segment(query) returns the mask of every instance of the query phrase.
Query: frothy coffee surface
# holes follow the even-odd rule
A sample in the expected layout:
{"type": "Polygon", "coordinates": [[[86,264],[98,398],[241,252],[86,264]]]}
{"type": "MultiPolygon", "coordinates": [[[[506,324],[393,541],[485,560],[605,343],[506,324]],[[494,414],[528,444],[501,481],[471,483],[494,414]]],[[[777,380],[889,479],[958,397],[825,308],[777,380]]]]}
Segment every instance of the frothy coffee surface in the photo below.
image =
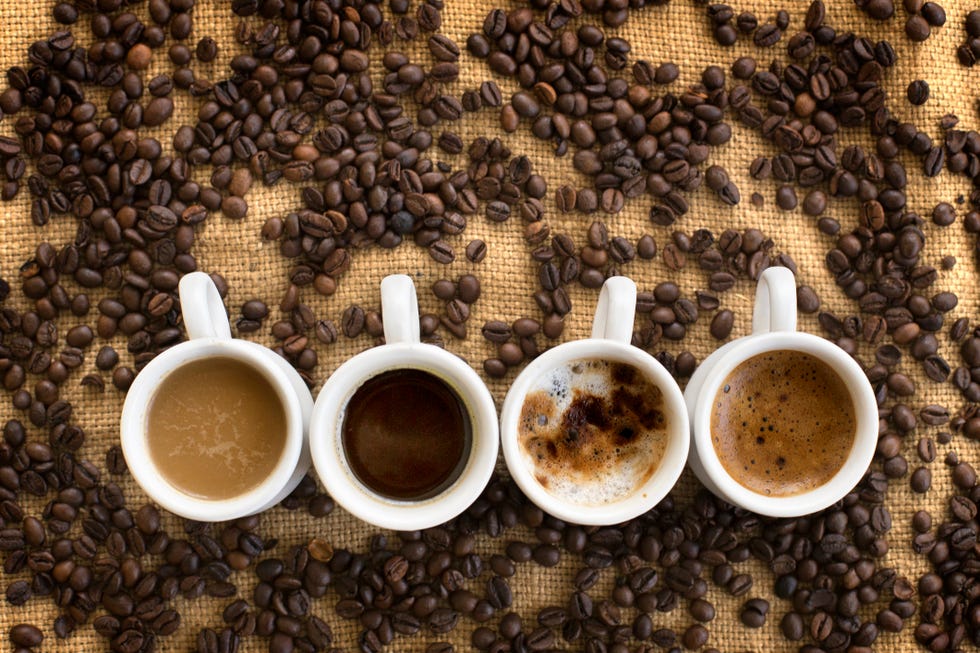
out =
{"type": "Polygon", "coordinates": [[[235,497],[252,489],[265,480],[280,460],[286,441],[286,414],[275,388],[261,373],[246,363],[230,357],[218,357],[188,362],[166,376],[152,398],[147,414],[147,444],[151,460],[168,482],[185,493],[198,498],[217,500],[235,497]]]}
{"type": "Polygon", "coordinates": [[[628,497],[647,481],[659,467],[666,448],[668,421],[664,413],[662,391],[631,365],[599,360],[578,360],[557,368],[542,376],[523,403],[519,428],[519,444],[536,479],[549,493],[566,501],[581,505],[607,505],[628,497]]]}
{"type": "Polygon", "coordinates": [[[748,359],[734,369],[716,396],[711,421],[712,443],[723,467],[739,483],[757,493],[773,496],[791,496],[810,491],[827,483],[843,466],[854,442],[856,430],[855,408],[844,382],[832,368],[820,359],[804,352],[784,350],[761,354],[748,359]]]}

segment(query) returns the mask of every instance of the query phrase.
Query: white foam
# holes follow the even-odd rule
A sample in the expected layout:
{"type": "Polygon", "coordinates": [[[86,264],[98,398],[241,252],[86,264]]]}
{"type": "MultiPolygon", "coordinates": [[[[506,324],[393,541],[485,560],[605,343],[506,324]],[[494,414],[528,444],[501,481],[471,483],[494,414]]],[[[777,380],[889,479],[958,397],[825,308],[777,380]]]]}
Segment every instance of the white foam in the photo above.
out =
{"type": "Polygon", "coordinates": [[[566,436],[567,432],[561,428],[562,416],[578,396],[591,395],[601,398],[611,397],[620,386],[635,392],[646,385],[651,394],[660,391],[648,381],[642,379],[636,384],[623,386],[611,377],[611,366],[604,360],[572,361],[543,375],[529,393],[522,416],[521,439],[525,460],[543,486],[553,495],[565,501],[581,505],[608,505],[624,499],[636,492],[646,481],[659,464],[666,444],[666,426],[646,430],[637,419],[630,420],[636,434],[630,441],[617,448],[609,438],[605,442],[606,446],[590,453],[579,451],[580,460],[588,462],[584,469],[573,469],[571,461],[535,455],[535,451],[543,451],[549,443],[566,436]],[[527,410],[533,404],[537,410],[527,410]]]}

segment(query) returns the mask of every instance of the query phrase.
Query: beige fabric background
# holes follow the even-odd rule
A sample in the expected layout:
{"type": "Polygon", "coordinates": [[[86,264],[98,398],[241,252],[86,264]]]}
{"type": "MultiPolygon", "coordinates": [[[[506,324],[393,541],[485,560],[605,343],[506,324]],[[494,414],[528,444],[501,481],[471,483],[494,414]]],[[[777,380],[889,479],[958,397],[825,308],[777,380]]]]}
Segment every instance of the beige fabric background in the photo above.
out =
{"type": "MultiPolygon", "coordinates": [[[[422,312],[440,312],[439,303],[427,288],[439,277],[475,273],[483,281],[483,295],[472,311],[469,339],[459,341],[446,334],[447,348],[465,357],[477,370],[493,350],[478,334],[485,319],[511,320],[537,311],[530,296],[537,284],[518,220],[494,225],[476,217],[462,235],[449,239],[458,252],[456,263],[443,268],[410,243],[393,251],[359,250],[337,293],[329,299],[309,294],[304,298],[320,316],[336,319],[349,303],[378,308],[378,283],[386,273],[405,272],[416,278],[422,312]],[[482,264],[469,264],[461,252],[475,236],[486,240],[490,252],[482,264]]],[[[975,127],[978,71],[958,65],[954,49],[965,39],[961,21],[972,6],[965,2],[947,3],[948,23],[924,44],[910,45],[904,38],[905,11],[898,6],[895,19],[882,24],[868,22],[849,0],[829,2],[827,24],[891,40],[900,54],[899,67],[888,72],[886,82],[893,112],[937,136],[939,118],[950,111],[961,117],[961,127],[975,127]],[[924,107],[912,107],[903,99],[907,82],[922,76],[930,82],[932,97],[924,107]]],[[[773,147],[735,123],[734,140],[713,152],[710,162],[725,165],[741,190],[742,204],[726,208],[706,189],[690,195],[691,212],[675,225],[682,230],[759,227],[798,262],[800,281],[816,288],[826,309],[847,316],[857,307],[836,289],[822,261],[833,240],[818,233],[812,218],[775,209],[773,181],[758,182],[747,176],[748,163],[758,154],[775,154],[773,147]],[[766,207],[756,210],[748,200],[754,191],[766,197],[766,207]]],[[[215,214],[200,230],[195,253],[202,269],[222,274],[230,283],[229,307],[234,315],[244,301],[258,296],[275,306],[285,288],[288,265],[258,234],[264,220],[299,206],[299,186],[284,183],[269,191],[256,185],[247,198],[251,207],[247,219],[235,223],[215,214]]],[[[617,34],[631,40],[633,59],[680,62],[681,77],[670,89],[679,90],[697,79],[706,64],[728,67],[738,54],[753,54],[765,62],[784,53],[785,40],[770,51],[759,51],[743,39],[732,49],[719,48],[711,37],[703,6],[677,0],[668,6],[637,11],[617,34]]],[[[906,478],[892,482],[887,501],[894,518],[887,563],[914,580],[926,569],[923,561],[909,551],[911,513],[927,505],[941,519],[952,486],[942,460],[949,449],[978,465],[976,445],[957,436],[933,464],[933,491],[924,498],[911,495],[906,478]]],[[[740,603],[712,586],[708,596],[719,608],[709,643],[723,650],[794,650],[799,646],[782,640],[777,623],[789,605],[771,595],[772,576],[752,562],[739,567],[753,572],[757,582],[750,596],[764,596],[773,603],[769,624],[759,631],[747,631],[737,621],[740,603]]],[[[942,273],[933,291],[955,289],[961,300],[953,316],[976,317],[979,297],[972,240],[958,223],[943,230],[928,224],[924,262],[938,267],[944,254],[959,260],[954,270],[942,273]]],[[[43,230],[31,226],[26,189],[15,201],[0,207],[0,274],[10,280],[43,238],[59,246],[73,235],[72,219],[58,216],[43,230]]],[[[79,387],[81,377],[94,370],[94,349],[66,386],[78,419],[89,435],[81,454],[102,465],[106,449],[115,442],[122,395],[110,387],[102,396],[79,387]]],[[[279,553],[314,536],[326,537],[336,546],[364,548],[373,529],[338,510],[321,521],[277,508],[263,516],[263,534],[279,536],[279,553]]],[[[51,2],[1,1],[0,69],[25,63],[28,44],[56,29],[50,17],[51,2]]],[[[522,131],[504,138],[515,152],[526,152],[550,184],[546,203],[552,228],[582,238],[593,217],[554,212],[553,190],[569,179],[584,183],[572,168],[570,156],[556,160],[548,146],[522,131]]],[[[538,608],[565,599],[577,564],[568,559],[561,567],[547,571],[526,564],[514,579],[515,609],[532,621],[538,608]]],[[[50,629],[54,614],[49,599],[36,599],[23,608],[0,607],[0,638],[18,621],[34,621],[49,633],[43,650],[100,650],[108,644],[83,625],[68,642],[56,642],[50,629]]],[[[191,45],[206,33],[216,37],[221,52],[217,61],[201,68],[203,74],[220,80],[230,56],[240,51],[230,32],[237,21],[223,1],[198,2],[191,45]]],[[[927,217],[935,203],[969,193],[969,181],[946,173],[932,180],[921,178],[919,162],[906,159],[910,171],[909,208],[927,217]]],[[[158,642],[162,650],[188,650],[201,626],[220,627],[223,602],[177,600],[184,624],[176,635],[158,642]]],[[[707,276],[692,264],[680,273],[669,273],[660,261],[637,261],[622,268],[644,290],[670,278],[689,296],[706,285],[707,276]]],[[[478,29],[494,0],[446,1],[442,32],[464,47],[467,34],[478,29]]],[[[619,215],[605,217],[611,233],[634,239],[650,232],[662,249],[671,230],[648,223],[649,199],[639,197],[619,215]]],[[[954,413],[963,403],[951,386],[934,384],[920,376],[914,363],[901,369],[917,378],[920,392],[908,402],[916,410],[929,403],[945,404],[954,413]]],[[[576,288],[564,339],[586,336],[596,293],[576,288]]],[[[734,337],[748,333],[753,285],[744,279],[720,299],[737,314],[734,337]]],[[[367,336],[320,348],[319,383],[347,357],[371,345],[367,336]]],[[[335,616],[332,594],[316,602],[314,611],[333,625],[339,645],[354,651],[359,625],[335,616]]],[[[708,335],[709,315],[703,315],[684,342],[665,344],[673,354],[689,348],[700,361],[719,344],[708,335]]],[[[500,134],[496,112],[488,108],[456,125],[465,140],[500,134]]],[[[153,132],[168,150],[176,127],[194,121],[190,98],[180,93],[175,118],[153,132]]],[[[492,75],[484,65],[463,52],[461,78],[453,87],[458,94],[492,75]]],[[[831,199],[828,211],[848,230],[856,224],[856,203],[831,199]]],[[[876,646],[882,650],[911,650],[911,622],[900,635],[883,635],[876,646]]],[[[779,6],[756,0],[740,0],[735,10],[753,10],[761,21],[771,20],[779,6]]],[[[654,614],[656,625],[683,628],[693,622],[683,607],[670,614],[654,614]]],[[[397,638],[389,650],[422,650],[434,637],[397,638]]],[[[786,2],[793,16],[787,37],[801,28],[806,2],[786,2]]],[[[156,52],[146,79],[171,68],[163,49],[156,52]]],[[[474,625],[464,620],[451,638],[466,649],[474,625]]],[[[146,500],[129,478],[122,482],[131,508],[146,500]]],[[[914,442],[938,429],[921,429],[908,439],[909,467],[917,465],[914,442]]],[[[691,496],[697,485],[686,473],[675,493],[682,500],[691,496]]],[[[499,406],[512,375],[489,384],[499,406]]],[[[842,143],[869,142],[863,130],[842,133],[842,143]]],[[[943,355],[955,366],[959,353],[941,337],[943,355]]],[[[236,575],[244,597],[250,599],[251,574],[236,575]]],[[[481,549],[488,554],[502,549],[503,541],[480,540],[481,549]]],[[[8,398],[0,401],[0,421],[14,416],[8,398]]],[[[814,316],[802,317],[801,328],[819,334],[814,316]]],[[[256,638],[246,641],[246,650],[263,650],[265,642],[256,638]]],[[[507,96],[517,88],[510,80],[497,80],[507,96]]],[[[519,529],[506,533],[506,539],[534,537],[519,529]]],[[[89,38],[87,25],[80,23],[76,32],[83,41],[89,38]]],[[[62,333],[82,319],[62,318],[62,333]]],[[[0,122],[0,133],[12,134],[12,121],[0,122]]],[[[266,330],[249,338],[270,343],[266,330]]],[[[871,349],[862,349],[861,360],[871,360],[871,349]]],[[[197,179],[206,181],[209,171],[199,169],[197,179]]],[[[127,362],[124,342],[116,345],[127,362]]],[[[448,158],[451,163],[464,166],[462,158],[448,158]]],[[[434,148],[430,156],[446,158],[434,148]]]]}

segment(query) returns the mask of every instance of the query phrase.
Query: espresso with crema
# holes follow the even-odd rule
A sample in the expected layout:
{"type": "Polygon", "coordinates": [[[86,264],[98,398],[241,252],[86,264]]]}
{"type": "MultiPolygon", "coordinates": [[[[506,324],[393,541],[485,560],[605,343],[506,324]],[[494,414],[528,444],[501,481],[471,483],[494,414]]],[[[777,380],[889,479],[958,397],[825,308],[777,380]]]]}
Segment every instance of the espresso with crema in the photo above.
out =
{"type": "Polygon", "coordinates": [[[232,357],[215,357],[187,362],[165,376],[150,401],[146,419],[147,445],[152,462],[166,481],[179,490],[193,497],[210,500],[222,500],[242,495],[265,481],[280,461],[288,437],[286,411],[274,386],[260,371],[247,363],[232,357]]]}
{"type": "Polygon", "coordinates": [[[780,350],[757,355],[744,361],[731,372],[714,399],[711,420],[712,443],[722,465],[731,477],[751,491],[768,496],[784,497],[802,494],[824,485],[835,476],[847,460],[856,436],[856,409],[844,381],[827,363],[808,353],[791,350],[780,350]]]}

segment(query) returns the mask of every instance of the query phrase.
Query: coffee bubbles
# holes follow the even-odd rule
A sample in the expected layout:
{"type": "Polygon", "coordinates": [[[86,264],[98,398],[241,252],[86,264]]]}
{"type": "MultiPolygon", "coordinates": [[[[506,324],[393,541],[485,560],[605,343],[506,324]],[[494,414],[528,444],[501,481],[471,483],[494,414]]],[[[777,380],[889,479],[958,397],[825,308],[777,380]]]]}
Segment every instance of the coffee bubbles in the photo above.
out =
{"type": "Polygon", "coordinates": [[[519,445],[537,482],[554,496],[570,503],[593,506],[615,503],[633,494],[652,477],[660,465],[668,440],[669,423],[661,390],[636,368],[627,364],[596,359],[570,361],[541,375],[525,398],[521,411],[519,427],[519,445]]]}
{"type": "Polygon", "coordinates": [[[725,470],[737,481],[750,490],[769,496],[792,496],[818,488],[830,481],[846,462],[854,442],[856,429],[855,407],[845,383],[827,363],[805,352],[782,350],[757,355],[741,363],[726,379],[715,398],[711,421],[712,443],[725,470]]]}

